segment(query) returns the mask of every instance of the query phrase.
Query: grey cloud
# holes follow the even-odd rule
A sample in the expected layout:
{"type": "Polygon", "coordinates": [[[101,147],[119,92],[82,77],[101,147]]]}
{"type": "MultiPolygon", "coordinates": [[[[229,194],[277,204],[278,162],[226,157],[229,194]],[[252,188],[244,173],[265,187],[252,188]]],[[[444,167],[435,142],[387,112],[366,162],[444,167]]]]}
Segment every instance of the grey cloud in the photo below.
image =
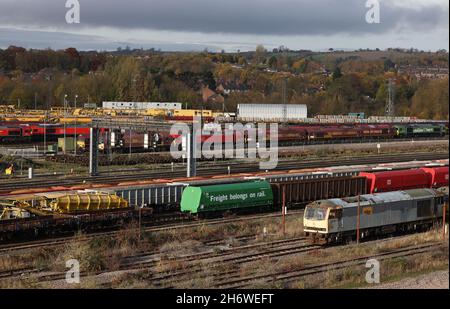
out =
{"type": "Polygon", "coordinates": [[[437,5],[429,5],[418,8],[407,8],[395,6],[388,1],[381,2],[381,24],[366,24],[365,19],[366,10],[365,0],[322,0],[318,1],[292,0],[146,0],[79,0],[81,7],[81,25],[66,25],[65,20],[65,0],[0,0],[0,25],[26,25],[32,27],[54,27],[60,29],[75,29],[79,27],[112,27],[126,29],[145,29],[213,33],[225,33],[271,35],[331,35],[341,33],[357,34],[372,33],[378,34],[401,28],[411,30],[428,30],[448,24],[448,9],[437,5]]]}
{"type": "Polygon", "coordinates": [[[160,49],[166,51],[200,51],[206,48],[210,50],[220,50],[219,46],[212,44],[198,44],[180,43],[153,41],[149,41],[137,43],[128,41],[116,40],[109,40],[99,36],[91,35],[83,35],[61,32],[49,32],[11,29],[5,28],[0,28],[0,48],[6,48],[11,45],[21,46],[27,48],[33,48],[44,49],[49,47],[55,49],[64,49],[70,46],[75,47],[81,50],[114,50],[119,46],[123,47],[128,46],[131,48],[151,48],[160,49]]]}

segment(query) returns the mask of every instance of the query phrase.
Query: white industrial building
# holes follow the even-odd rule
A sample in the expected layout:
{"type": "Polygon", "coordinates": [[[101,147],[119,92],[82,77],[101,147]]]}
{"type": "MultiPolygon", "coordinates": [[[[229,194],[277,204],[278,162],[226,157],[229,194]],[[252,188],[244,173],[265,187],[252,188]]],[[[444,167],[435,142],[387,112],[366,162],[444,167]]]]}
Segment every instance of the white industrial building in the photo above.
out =
{"type": "Polygon", "coordinates": [[[102,107],[106,109],[163,109],[178,110],[182,109],[182,103],[168,102],[110,102],[106,101],[102,103],[102,107]]]}
{"type": "Polygon", "coordinates": [[[302,120],[307,118],[307,106],[299,104],[238,104],[237,116],[238,120],[245,121],[266,121],[277,122],[302,120]]]}

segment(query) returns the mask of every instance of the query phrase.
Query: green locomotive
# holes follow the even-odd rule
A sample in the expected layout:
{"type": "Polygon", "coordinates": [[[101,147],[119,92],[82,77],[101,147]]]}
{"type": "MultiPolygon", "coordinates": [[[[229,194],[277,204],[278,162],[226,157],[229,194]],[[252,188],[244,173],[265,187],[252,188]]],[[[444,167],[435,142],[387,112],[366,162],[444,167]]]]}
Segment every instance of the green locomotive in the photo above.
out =
{"type": "Polygon", "coordinates": [[[433,136],[440,137],[444,136],[448,134],[446,126],[442,124],[398,124],[393,126],[396,131],[396,136],[401,138],[418,137],[431,137],[433,136]]]}

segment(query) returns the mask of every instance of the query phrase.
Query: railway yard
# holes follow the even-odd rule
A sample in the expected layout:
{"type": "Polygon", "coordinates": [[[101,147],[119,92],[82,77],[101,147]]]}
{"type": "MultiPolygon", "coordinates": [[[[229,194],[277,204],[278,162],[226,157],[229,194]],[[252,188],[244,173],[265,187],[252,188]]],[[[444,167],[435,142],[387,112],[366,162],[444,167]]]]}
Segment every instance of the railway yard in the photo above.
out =
{"type": "MultiPolygon", "coordinates": [[[[176,109],[172,111],[152,109],[139,111],[106,109],[93,111],[76,109],[64,111],[32,112],[8,110],[0,119],[0,157],[2,165],[0,184],[0,288],[203,288],[226,289],[259,288],[343,288],[395,286],[395,282],[410,277],[448,270],[448,146],[448,122],[398,118],[319,117],[287,122],[273,120],[279,125],[277,145],[269,149],[276,152],[278,161],[274,169],[261,169],[262,157],[232,158],[242,146],[248,153],[259,152],[261,145],[252,139],[253,130],[259,129],[254,123],[241,132],[213,134],[205,126],[222,129],[229,122],[238,122],[240,118],[216,112],[176,109]],[[186,135],[169,132],[167,125],[186,120],[191,128],[198,120],[202,126],[199,132],[186,135]],[[379,263],[381,284],[367,282],[367,263],[374,260],[379,263]],[[215,158],[195,157],[192,144],[202,147],[213,140],[215,158]],[[67,261],[75,261],[80,265],[79,281],[68,280],[67,261]],[[176,159],[169,150],[176,143],[184,156],[176,159]],[[203,119],[191,118],[199,113],[203,119]]],[[[273,137],[267,131],[263,131],[267,141],[273,137]]]]}

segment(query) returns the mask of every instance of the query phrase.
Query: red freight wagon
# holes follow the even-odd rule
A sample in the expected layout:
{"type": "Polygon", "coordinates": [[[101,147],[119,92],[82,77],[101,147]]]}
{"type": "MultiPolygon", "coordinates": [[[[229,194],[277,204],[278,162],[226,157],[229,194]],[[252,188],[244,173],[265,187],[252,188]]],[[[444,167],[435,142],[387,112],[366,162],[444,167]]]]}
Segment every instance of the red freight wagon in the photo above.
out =
{"type": "Polygon", "coordinates": [[[67,126],[66,128],[62,127],[60,127],[56,128],[56,130],[55,134],[61,136],[63,136],[65,130],[66,135],[74,135],[76,131],[76,133],[81,135],[82,134],[86,135],[89,134],[90,134],[90,128],[86,127],[80,127],[74,128],[76,127],[71,127],[67,126]]]}
{"type": "Polygon", "coordinates": [[[360,130],[362,138],[363,137],[371,137],[390,138],[394,138],[395,136],[395,131],[392,125],[388,124],[381,124],[373,125],[363,124],[356,127],[360,130]]]}
{"type": "Polygon", "coordinates": [[[359,175],[367,178],[368,193],[386,192],[390,191],[405,190],[417,188],[425,188],[429,187],[430,179],[429,181],[430,176],[426,172],[421,169],[412,169],[410,170],[389,171],[385,172],[376,172],[372,173],[368,172],[361,172],[359,175]]]}
{"type": "Polygon", "coordinates": [[[430,181],[429,186],[432,187],[439,187],[448,186],[449,184],[449,167],[436,167],[432,168],[421,168],[423,171],[430,175],[429,180],[430,181]]]}
{"type": "Polygon", "coordinates": [[[21,139],[22,135],[22,131],[21,128],[17,127],[2,127],[4,126],[0,127],[0,142],[3,141],[10,141],[8,142],[19,140],[17,139],[21,139]]]}
{"type": "MultiPolygon", "coordinates": [[[[308,138],[308,134],[307,129],[301,126],[289,126],[285,127],[281,125],[278,129],[278,140],[280,144],[288,143],[294,143],[303,142],[307,140],[308,138]]],[[[270,128],[268,125],[267,132],[267,139],[270,139],[270,128]]]]}

